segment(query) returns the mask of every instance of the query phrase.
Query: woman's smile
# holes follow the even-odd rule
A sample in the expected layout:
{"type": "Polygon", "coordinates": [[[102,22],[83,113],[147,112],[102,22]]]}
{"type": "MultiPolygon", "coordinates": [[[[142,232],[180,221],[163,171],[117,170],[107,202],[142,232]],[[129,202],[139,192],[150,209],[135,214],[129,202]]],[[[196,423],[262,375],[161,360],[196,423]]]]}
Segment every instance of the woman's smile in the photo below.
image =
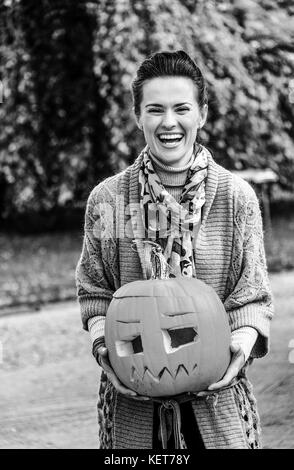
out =
{"type": "Polygon", "coordinates": [[[158,134],[158,138],[163,146],[167,148],[172,148],[176,147],[180,144],[183,139],[183,134],[179,133],[169,133],[171,134],[165,133],[160,133],[162,134],[158,134]]]}

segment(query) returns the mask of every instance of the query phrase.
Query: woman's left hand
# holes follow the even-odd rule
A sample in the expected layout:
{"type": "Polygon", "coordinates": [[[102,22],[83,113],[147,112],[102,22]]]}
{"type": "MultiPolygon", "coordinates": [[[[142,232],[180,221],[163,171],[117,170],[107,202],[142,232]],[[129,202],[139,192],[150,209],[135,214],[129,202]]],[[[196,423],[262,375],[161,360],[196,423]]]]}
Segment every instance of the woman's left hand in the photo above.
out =
{"type": "Polygon", "coordinates": [[[210,391],[218,390],[229,385],[238,374],[240,370],[243,366],[245,362],[245,357],[244,353],[242,349],[239,345],[233,345],[231,344],[230,348],[232,355],[231,361],[225,374],[223,378],[219,381],[209,386],[208,389],[210,391]]]}

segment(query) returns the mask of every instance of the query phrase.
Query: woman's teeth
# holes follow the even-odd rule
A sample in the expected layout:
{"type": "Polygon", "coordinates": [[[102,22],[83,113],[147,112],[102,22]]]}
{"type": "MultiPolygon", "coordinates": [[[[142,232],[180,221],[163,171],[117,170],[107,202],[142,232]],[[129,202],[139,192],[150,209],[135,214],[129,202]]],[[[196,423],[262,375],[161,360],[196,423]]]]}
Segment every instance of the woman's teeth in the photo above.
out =
{"type": "Polygon", "coordinates": [[[162,134],[158,135],[158,137],[161,143],[168,144],[175,144],[179,142],[180,142],[183,137],[183,135],[182,134],[178,134],[174,133],[176,134],[162,134]]]}

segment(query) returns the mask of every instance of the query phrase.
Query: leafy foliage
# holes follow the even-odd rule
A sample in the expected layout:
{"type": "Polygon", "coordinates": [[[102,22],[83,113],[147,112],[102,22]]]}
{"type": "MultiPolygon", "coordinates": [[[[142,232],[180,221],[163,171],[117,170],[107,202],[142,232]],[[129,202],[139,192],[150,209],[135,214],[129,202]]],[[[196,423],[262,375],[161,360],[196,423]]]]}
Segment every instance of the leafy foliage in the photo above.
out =
{"type": "Polygon", "coordinates": [[[115,148],[123,151],[115,154],[120,158],[125,156],[127,163],[133,159],[142,144],[142,138],[138,133],[131,115],[129,86],[137,64],[151,53],[162,49],[171,50],[181,48],[191,54],[203,70],[208,83],[210,107],[208,121],[201,135],[202,141],[212,149],[217,160],[228,168],[269,167],[279,174],[281,184],[291,187],[294,174],[293,117],[293,102],[290,97],[294,63],[294,21],[290,2],[239,0],[229,2],[161,0],[148,0],[144,2],[133,0],[117,0],[115,3],[106,0],[99,2],[98,23],[103,26],[97,34],[97,43],[95,63],[102,65],[98,72],[106,88],[112,106],[108,118],[113,133],[115,148]]]}
{"type": "Polygon", "coordinates": [[[144,138],[136,126],[132,111],[130,84],[138,65],[145,57],[158,50],[184,49],[197,61],[207,79],[209,92],[209,114],[207,123],[201,133],[201,140],[212,150],[217,161],[229,168],[270,167],[279,174],[281,185],[293,190],[294,172],[293,116],[294,88],[294,10],[292,0],[193,0],[91,0],[39,0],[1,0],[0,23],[1,79],[4,85],[4,99],[0,107],[1,128],[0,134],[0,214],[4,217],[16,218],[19,213],[50,211],[66,205],[83,204],[91,187],[104,177],[123,168],[133,160],[144,143],[144,138]]]}
{"type": "Polygon", "coordinates": [[[1,111],[3,125],[0,137],[0,153],[1,171],[4,175],[7,187],[6,196],[7,200],[6,213],[14,218],[21,212],[31,211],[35,212],[48,211],[72,201],[84,199],[91,185],[95,184],[97,178],[107,175],[111,170],[108,161],[108,132],[103,123],[103,114],[107,108],[106,100],[101,97],[94,72],[92,49],[93,36],[97,26],[95,17],[89,13],[85,1],[72,2],[61,0],[45,1],[38,2],[30,1],[7,1],[2,7],[2,16],[5,26],[1,43],[4,64],[1,71],[5,88],[5,96],[1,111]]]}

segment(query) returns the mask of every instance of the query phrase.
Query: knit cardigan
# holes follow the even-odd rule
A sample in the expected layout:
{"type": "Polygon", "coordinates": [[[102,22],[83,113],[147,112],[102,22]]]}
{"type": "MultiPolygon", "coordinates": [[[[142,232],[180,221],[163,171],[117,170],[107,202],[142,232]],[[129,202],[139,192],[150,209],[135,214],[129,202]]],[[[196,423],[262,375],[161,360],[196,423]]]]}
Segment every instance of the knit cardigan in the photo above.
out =
{"type": "MultiPolygon", "coordinates": [[[[243,180],[220,166],[209,156],[208,175],[206,186],[206,201],[203,207],[201,225],[196,245],[196,267],[197,277],[214,288],[224,304],[232,331],[245,326],[254,327],[258,332],[258,338],[251,352],[249,363],[255,358],[264,356],[268,350],[269,326],[273,313],[273,306],[265,259],[261,214],[257,198],[251,186],[243,180]]],[[[85,217],[85,232],[82,252],[76,270],[77,295],[80,305],[83,327],[88,330],[88,319],[99,316],[103,325],[112,294],[122,285],[140,279],[148,279],[151,272],[151,261],[146,255],[144,240],[144,229],[140,212],[138,175],[142,159],[141,154],[132,165],[122,172],[105,180],[93,189],[88,199],[85,217]]],[[[196,398],[192,403],[196,420],[206,448],[252,448],[259,447],[258,415],[251,385],[246,377],[246,366],[242,371],[240,382],[234,386],[216,393],[214,399],[196,398]]],[[[105,441],[112,448],[152,448],[153,404],[132,399],[117,393],[107,380],[106,389],[101,399],[112,398],[101,407],[107,427],[108,437],[105,441]]],[[[103,428],[103,415],[100,424],[103,428]]]]}

